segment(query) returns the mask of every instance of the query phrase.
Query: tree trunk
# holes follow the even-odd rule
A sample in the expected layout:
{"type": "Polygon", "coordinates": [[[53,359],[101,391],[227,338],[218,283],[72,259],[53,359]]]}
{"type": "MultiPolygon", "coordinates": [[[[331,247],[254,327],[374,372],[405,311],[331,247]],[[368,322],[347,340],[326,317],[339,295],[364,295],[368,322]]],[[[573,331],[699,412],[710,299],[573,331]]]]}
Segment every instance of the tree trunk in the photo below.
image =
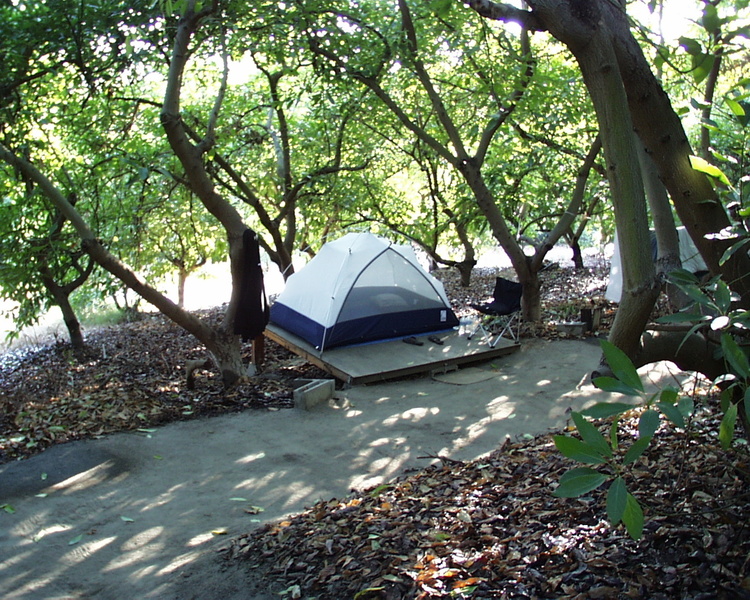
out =
{"type": "Polygon", "coordinates": [[[471,260],[466,260],[456,263],[456,268],[460,275],[460,285],[463,287],[469,287],[471,282],[471,275],[474,268],[476,264],[476,260],[470,259],[471,260]]]}
{"type": "Polygon", "coordinates": [[[186,269],[182,268],[178,268],[178,280],[177,284],[178,292],[178,303],[177,303],[180,308],[184,308],[185,302],[185,293],[186,281],[188,277],[188,273],[186,269]]]}
{"type": "Polygon", "coordinates": [[[221,327],[214,331],[196,319],[185,319],[185,312],[176,307],[171,307],[162,302],[169,310],[165,314],[180,324],[176,318],[189,324],[194,331],[186,328],[203,342],[221,372],[225,385],[231,384],[244,375],[240,352],[240,338],[232,334],[233,322],[239,307],[242,273],[242,237],[246,227],[239,212],[216,191],[203,159],[205,153],[213,147],[215,121],[218,116],[226,88],[226,64],[222,81],[205,135],[197,144],[193,143],[181,117],[180,108],[180,95],[184,71],[190,54],[189,49],[191,38],[204,18],[209,17],[212,8],[196,13],[196,1],[190,0],[179,23],[175,37],[161,116],[161,121],[171,148],[183,166],[192,190],[208,210],[222,225],[227,234],[232,284],[232,294],[221,327]]]}
{"type": "Polygon", "coordinates": [[[570,237],[569,245],[572,251],[572,260],[574,265],[574,269],[579,270],[584,269],[584,265],[582,253],[578,238],[574,237],[570,237]]]}
{"type": "Polygon", "coordinates": [[[475,196],[478,205],[487,220],[495,238],[508,256],[519,280],[523,287],[522,300],[522,314],[525,321],[538,321],[541,317],[541,297],[538,270],[531,269],[531,261],[524,253],[518,242],[508,228],[502,214],[484,180],[478,167],[469,159],[461,162],[458,167],[475,196]]]}
{"type": "Polygon", "coordinates": [[[628,112],[627,99],[609,34],[603,23],[599,22],[598,27],[593,29],[588,42],[577,47],[574,51],[596,111],[603,143],[611,191],[623,269],[623,294],[609,337],[610,341],[631,357],[635,356],[640,347],[640,339],[659,292],[650,251],[642,251],[650,248],[650,242],[646,202],[637,149],[628,112]]]}
{"type": "Polygon", "coordinates": [[[53,292],[53,296],[62,313],[64,322],[66,326],[69,335],[71,346],[76,350],[81,350],[85,348],[85,343],[80,324],[76,314],[70,302],[69,294],[64,293],[60,290],[56,292],[53,292]]]}
{"type": "Polygon", "coordinates": [[[0,144],[0,159],[17,168],[36,183],[45,195],[73,225],[81,239],[83,248],[95,262],[111,273],[142,298],[156,307],[161,313],[196,337],[206,348],[221,373],[225,385],[230,386],[245,374],[242,364],[239,337],[231,334],[232,328],[226,328],[226,322],[216,330],[192,314],[181,308],[157,290],[139,279],[137,275],[106,250],[80,215],[64,196],[34,165],[10,152],[7,148],[0,144]]]}
{"type": "Polygon", "coordinates": [[[657,247],[656,268],[656,276],[661,286],[666,292],[671,306],[675,309],[681,309],[689,302],[689,298],[676,286],[668,282],[668,276],[672,271],[681,268],[680,243],[667,191],[660,179],[654,162],[638,139],[639,160],[644,177],[644,185],[655,231],[657,247]]]}

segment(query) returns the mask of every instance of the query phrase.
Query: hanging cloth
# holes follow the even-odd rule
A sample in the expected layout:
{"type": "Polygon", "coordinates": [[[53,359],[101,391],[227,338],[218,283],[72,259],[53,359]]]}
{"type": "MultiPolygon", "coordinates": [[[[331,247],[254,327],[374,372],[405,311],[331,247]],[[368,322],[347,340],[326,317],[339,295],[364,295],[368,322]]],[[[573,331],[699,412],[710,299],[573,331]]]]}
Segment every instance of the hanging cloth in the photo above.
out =
{"type": "Polygon", "coordinates": [[[251,340],[261,335],[265,329],[268,322],[270,313],[265,292],[262,269],[260,261],[260,248],[257,236],[253,230],[247,228],[243,234],[243,263],[239,303],[234,320],[234,333],[242,336],[242,340],[251,340]]]}

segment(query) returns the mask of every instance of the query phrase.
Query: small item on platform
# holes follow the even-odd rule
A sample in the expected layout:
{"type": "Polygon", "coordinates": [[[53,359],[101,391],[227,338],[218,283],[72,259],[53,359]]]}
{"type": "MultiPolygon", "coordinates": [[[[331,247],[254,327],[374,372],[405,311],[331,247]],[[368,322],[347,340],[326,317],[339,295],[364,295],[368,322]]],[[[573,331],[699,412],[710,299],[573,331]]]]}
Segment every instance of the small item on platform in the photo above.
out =
{"type": "Polygon", "coordinates": [[[419,340],[415,337],[414,336],[410,336],[403,339],[403,342],[409,344],[418,346],[422,346],[423,342],[419,340]]]}
{"type": "Polygon", "coordinates": [[[443,345],[443,340],[437,336],[433,335],[428,337],[428,340],[438,345],[443,345]]]}

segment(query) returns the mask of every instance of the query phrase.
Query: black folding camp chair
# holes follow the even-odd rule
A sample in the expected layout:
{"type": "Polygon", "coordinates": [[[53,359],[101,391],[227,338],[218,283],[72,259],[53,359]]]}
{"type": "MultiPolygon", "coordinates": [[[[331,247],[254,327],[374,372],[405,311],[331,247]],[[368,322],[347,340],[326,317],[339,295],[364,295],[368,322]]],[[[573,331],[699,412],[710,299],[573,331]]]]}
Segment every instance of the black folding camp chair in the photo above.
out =
{"type": "Polygon", "coordinates": [[[482,315],[473,331],[468,335],[468,339],[472,339],[477,333],[482,332],[484,339],[492,349],[500,339],[507,335],[517,343],[520,335],[522,284],[501,277],[497,277],[492,299],[489,303],[469,305],[482,315]]]}

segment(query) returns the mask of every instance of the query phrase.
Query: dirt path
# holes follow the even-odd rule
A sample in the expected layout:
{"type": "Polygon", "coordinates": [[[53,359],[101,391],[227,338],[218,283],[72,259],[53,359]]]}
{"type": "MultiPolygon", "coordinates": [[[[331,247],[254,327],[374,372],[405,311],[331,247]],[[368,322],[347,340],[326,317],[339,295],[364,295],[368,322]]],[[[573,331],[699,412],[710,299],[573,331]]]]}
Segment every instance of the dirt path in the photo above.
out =
{"type": "MultiPolygon", "coordinates": [[[[0,597],[7,599],[199,599],[251,598],[247,573],[223,568],[216,551],[229,537],[305,508],[319,499],[345,496],[351,489],[380,484],[410,468],[424,468],[436,454],[459,459],[471,459],[495,449],[506,436],[542,433],[565,424],[567,410],[607,397],[588,384],[578,385],[599,359],[598,344],[580,341],[530,341],[517,353],[481,367],[475,383],[460,385],[425,378],[354,388],[341,393],[337,404],[309,411],[248,412],[199,421],[175,423],[149,433],[128,433],[55,447],[29,460],[0,466],[0,505],[10,505],[15,512],[0,512],[0,597]]],[[[669,377],[663,367],[651,370],[654,378],[669,377]]]]}

